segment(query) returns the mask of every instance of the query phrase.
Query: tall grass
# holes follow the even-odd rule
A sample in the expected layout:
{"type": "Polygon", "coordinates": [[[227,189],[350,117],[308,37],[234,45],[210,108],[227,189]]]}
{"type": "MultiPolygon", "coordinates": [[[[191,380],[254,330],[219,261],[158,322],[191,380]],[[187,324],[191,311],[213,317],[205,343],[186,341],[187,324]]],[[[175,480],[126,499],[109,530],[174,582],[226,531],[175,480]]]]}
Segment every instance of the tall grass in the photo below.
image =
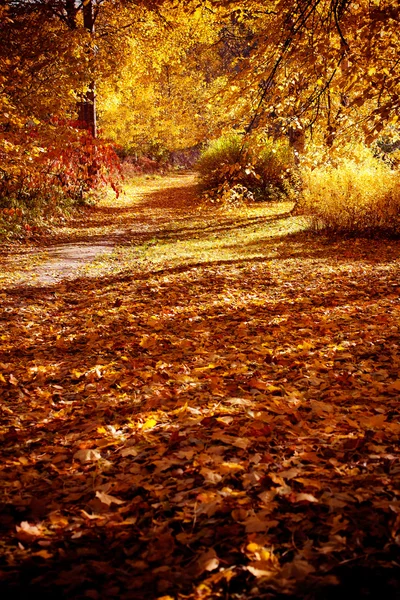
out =
{"type": "Polygon", "coordinates": [[[302,197],[300,205],[305,213],[309,215],[311,228],[316,231],[324,230],[329,233],[338,233],[372,235],[381,233],[398,235],[400,231],[400,172],[373,155],[367,148],[357,147],[350,153],[344,152],[344,156],[313,168],[309,166],[302,169],[302,180],[303,184],[302,197]]]}

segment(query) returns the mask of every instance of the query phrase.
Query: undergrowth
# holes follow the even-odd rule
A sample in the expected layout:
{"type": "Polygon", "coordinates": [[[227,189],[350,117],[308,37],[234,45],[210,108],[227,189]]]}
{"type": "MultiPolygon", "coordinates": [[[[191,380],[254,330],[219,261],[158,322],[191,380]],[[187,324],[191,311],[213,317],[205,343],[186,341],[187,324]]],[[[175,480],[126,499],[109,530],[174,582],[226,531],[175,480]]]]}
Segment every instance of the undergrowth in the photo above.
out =
{"type": "Polygon", "coordinates": [[[0,169],[0,238],[20,237],[33,232],[38,232],[72,214],[77,208],[97,203],[107,186],[111,186],[118,196],[119,190],[120,165],[118,158],[109,144],[99,139],[94,140],[87,132],[79,130],[67,123],[60,123],[56,121],[44,129],[34,124],[28,131],[19,131],[12,143],[8,142],[7,151],[1,154],[0,169]],[[20,147],[26,148],[23,153],[19,151],[20,147]]]}
{"type": "Polygon", "coordinates": [[[241,201],[254,201],[292,199],[296,188],[294,159],[293,154],[286,140],[276,140],[266,137],[256,137],[246,140],[238,134],[231,134],[219,138],[211,142],[201,155],[196,167],[200,177],[200,186],[206,200],[226,204],[235,204],[241,201]]]}
{"type": "Polygon", "coordinates": [[[370,150],[362,146],[358,146],[343,150],[340,157],[330,156],[326,161],[315,166],[311,164],[303,166],[302,173],[303,191],[300,205],[304,213],[308,215],[311,229],[315,231],[323,231],[329,233],[342,233],[352,235],[372,235],[381,234],[397,236],[400,232],[400,173],[393,165],[372,154],[370,150]]]}

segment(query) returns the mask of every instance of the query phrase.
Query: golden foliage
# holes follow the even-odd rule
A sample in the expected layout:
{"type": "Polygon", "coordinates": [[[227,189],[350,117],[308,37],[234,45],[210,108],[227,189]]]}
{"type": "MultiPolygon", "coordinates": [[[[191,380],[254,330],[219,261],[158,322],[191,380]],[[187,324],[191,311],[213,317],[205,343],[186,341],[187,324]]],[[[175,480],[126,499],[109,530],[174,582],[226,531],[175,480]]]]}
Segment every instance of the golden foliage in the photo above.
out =
{"type": "Polygon", "coordinates": [[[344,150],[341,157],[313,168],[307,167],[303,169],[303,192],[302,205],[305,212],[311,215],[311,225],[314,230],[324,229],[332,232],[363,233],[381,232],[398,234],[400,230],[400,172],[392,169],[379,158],[374,157],[370,151],[360,146],[348,149],[347,157],[344,150]]]}

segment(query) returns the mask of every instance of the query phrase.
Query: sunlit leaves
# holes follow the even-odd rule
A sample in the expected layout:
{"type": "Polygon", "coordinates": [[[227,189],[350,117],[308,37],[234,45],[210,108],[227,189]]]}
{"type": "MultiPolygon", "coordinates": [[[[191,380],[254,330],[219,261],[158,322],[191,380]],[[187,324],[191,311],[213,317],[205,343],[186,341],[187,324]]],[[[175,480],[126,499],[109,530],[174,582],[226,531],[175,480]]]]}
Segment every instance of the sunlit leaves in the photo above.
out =
{"type": "Polygon", "coordinates": [[[107,134],[126,147],[139,151],[144,142],[158,143],[170,149],[189,147],[205,138],[214,127],[215,107],[207,108],[207,98],[216,93],[219,84],[212,82],[216,77],[219,64],[218,55],[211,49],[217,41],[218,32],[213,26],[212,13],[200,8],[192,14],[189,6],[166,3],[156,14],[148,13],[145,20],[132,25],[126,38],[118,67],[109,81],[100,82],[99,95],[103,124],[107,134]]]}
{"type": "MultiPolygon", "coordinates": [[[[200,213],[184,185],[188,178],[172,178],[143,183],[142,195],[120,198],[111,224],[104,204],[74,231],[68,230],[68,241],[82,241],[82,231],[106,237],[125,227],[125,246],[104,259],[102,277],[83,277],[45,286],[31,278],[30,285],[3,284],[2,356],[0,366],[2,437],[2,546],[4,554],[1,577],[17,591],[33,570],[41,588],[97,598],[110,589],[122,599],[137,598],[212,598],[225,594],[228,583],[243,596],[325,594],[326,586],[337,585],[353,564],[367,560],[369,573],[384,571],[387,596],[398,589],[395,573],[399,533],[397,467],[400,428],[398,406],[399,242],[339,240],[329,245],[290,228],[296,217],[282,218],[283,205],[200,213]]],[[[366,582],[355,577],[357,591],[366,582]]]]}

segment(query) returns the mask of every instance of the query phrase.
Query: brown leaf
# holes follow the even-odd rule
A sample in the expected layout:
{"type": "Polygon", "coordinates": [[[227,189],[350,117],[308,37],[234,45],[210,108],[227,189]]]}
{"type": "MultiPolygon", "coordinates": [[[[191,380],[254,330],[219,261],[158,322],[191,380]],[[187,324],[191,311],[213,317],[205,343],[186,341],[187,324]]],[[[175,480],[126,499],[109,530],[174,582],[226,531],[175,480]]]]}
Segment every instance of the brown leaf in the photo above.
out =
{"type": "Polygon", "coordinates": [[[9,375],[9,380],[12,385],[17,386],[19,383],[18,379],[12,374],[9,375]]]}
{"type": "Polygon", "coordinates": [[[73,456],[74,460],[78,460],[84,464],[92,462],[96,462],[102,458],[100,453],[96,450],[88,449],[83,449],[76,451],[73,456]]]}
{"type": "Polygon", "coordinates": [[[19,526],[16,526],[17,536],[18,539],[24,542],[29,542],[37,539],[38,538],[43,536],[43,532],[40,526],[30,524],[30,523],[25,521],[21,522],[19,526]]]}
{"type": "Polygon", "coordinates": [[[251,574],[258,578],[264,578],[268,579],[277,575],[278,569],[272,565],[269,561],[259,560],[261,561],[254,561],[249,564],[245,567],[251,574]]]}
{"type": "Polygon", "coordinates": [[[198,557],[196,567],[197,575],[201,575],[204,571],[213,571],[219,567],[219,560],[217,555],[214,549],[210,547],[210,549],[203,553],[198,557]]]}
{"type": "Polygon", "coordinates": [[[96,498],[98,498],[102,503],[107,505],[108,506],[112,505],[110,504],[115,504],[120,505],[125,503],[126,501],[116,498],[115,496],[109,495],[101,491],[96,491],[96,498]]]}

